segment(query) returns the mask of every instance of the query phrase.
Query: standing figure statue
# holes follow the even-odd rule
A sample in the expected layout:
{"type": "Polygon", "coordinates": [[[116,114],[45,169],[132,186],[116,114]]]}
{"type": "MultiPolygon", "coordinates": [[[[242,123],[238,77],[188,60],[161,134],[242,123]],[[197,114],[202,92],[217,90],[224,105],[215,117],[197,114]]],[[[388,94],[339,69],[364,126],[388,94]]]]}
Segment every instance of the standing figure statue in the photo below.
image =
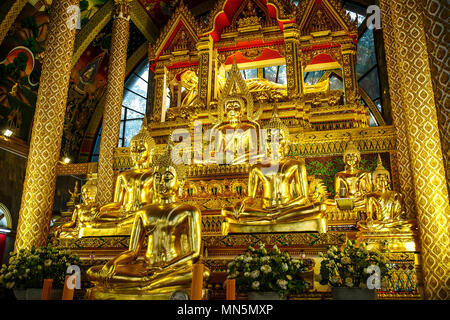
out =
{"type": "MultiPolygon", "coordinates": [[[[326,206],[309,190],[305,163],[303,159],[285,159],[285,151],[286,143],[289,138],[289,132],[287,126],[280,120],[275,110],[271,120],[265,128],[267,132],[267,156],[271,160],[253,165],[250,170],[248,182],[248,197],[237,203],[235,207],[226,207],[222,209],[222,214],[226,219],[222,230],[224,234],[231,232],[243,232],[247,231],[258,232],[295,231],[311,231],[326,232],[326,221],[324,217],[326,206]],[[262,199],[258,199],[258,191],[262,187],[262,199]]],[[[315,183],[318,191],[324,192],[319,183],[315,183]]]]}
{"type": "Polygon", "coordinates": [[[359,211],[365,209],[365,194],[371,192],[371,175],[368,171],[357,169],[361,159],[361,155],[359,151],[352,141],[349,141],[343,155],[343,158],[346,170],[338,172],[335,176],[335,180],[334,184],[336,193],[335,197],[338,208],[344,210],[354,210],[359,211]]]}
{"type": "MultiPolygon", "coordinates": [[[[197,208],[190,205],[177,202],[177,192],[183,182],[185,169],[183,165],[175,164],[172,160],[169,147],[167,152],[157,160],[153,176],[153,186],[155,194],[154,203],[142,207],[136,212],[128,250],[102,266],[95,266],[89,269],[87,273],[89,280],[96,286],[91,289],[91,297],[98,299],[167,299],[173,291],[187,291],[191,288],[193,265],[200,257],[201,234],[201,213],[197,208]],[[139,252],[147,243],[143,260],[138,260],[139,252]]],[[[205,269],[204,276],[209,276],[209,271],[205,269]]]]}
{"type": "Polygon", "coordinates": [[[415,225],[404,219],[405,214],[402,203],[402,198],[401,194],[391,190],[390,185],[390,173],[383,166],[380,156],[378,154],[377,166],[373,174],[373,183],[374,191],[365,196],[366,204],[367,220],[358,222],[358,228],[361,230],[366,230],[370,232],[411,232],[415,225]]]}

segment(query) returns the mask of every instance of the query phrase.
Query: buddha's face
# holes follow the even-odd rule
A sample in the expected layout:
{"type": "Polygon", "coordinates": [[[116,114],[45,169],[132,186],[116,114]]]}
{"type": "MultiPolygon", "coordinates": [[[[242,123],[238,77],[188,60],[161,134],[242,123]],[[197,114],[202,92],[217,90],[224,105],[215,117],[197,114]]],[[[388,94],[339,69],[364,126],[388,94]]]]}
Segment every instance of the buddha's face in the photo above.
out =
{"type": "Polygon", "coordinates": [[[360,156],[356,153],[347,153],[344,157],[344,162],[346,166],[353,167],[357,166],[360,160],[360,156]]]}
{"type": "Polygon", "coordinates": [[[376,191],[377,190],[385,189],[389,187],[390,185],[390,180],[388,175],[386,174],[378,174],[376,177],[374,183],[376,191]]]}
{"type": "Polygon", "coordinates": [[[96,186],[91,184],[86,184],[88,185],[83,186],[81,190],[81,192],[82,198],[85,204],[87,204],[95,202],[96,192],[97,194],[97,188],[96,186]]]}
{"type": "Polygon", "coordinates": [[[225,110],[227,115],[227,118],[232,124],[235,123],[239,122],[239,120],[241,116],[241,105],[239,101],[237,100],[231,100],[227,102],[225,106],[225,110]]]}
{"type": "Polygon", "coordinates": [[[153,183],[154,189],[157,194],[163,198],[166,198],[176,194],[180,184],[176,170],[171,166],[166,167],[158,167],[156,171],[153,176],[153,183]]]}
{"type": "Polygon", "coordinates": [[[147,161],[151,160],[151,150],[149,150],[148,144],[143,140],[132,140],[130,143],[130,157],[134,165],[142,165],[146,163],[147,161]]]}
{"type": "Polygon", "coordinates": [[[181,85],[187,89],[189,91],[190,91],[196,88],[198,84],[198,79],[195,73],[191,71],[187,71],[183,73],[180,78],[181,81],[181,85]]]}
{"type": "Polygon", "coordinates": [[[284,131],[282,130],[272,129],[268,129],[267,132],[267,147],[268,155],[283,153],[286,144],[286,140],[284,131]]]}

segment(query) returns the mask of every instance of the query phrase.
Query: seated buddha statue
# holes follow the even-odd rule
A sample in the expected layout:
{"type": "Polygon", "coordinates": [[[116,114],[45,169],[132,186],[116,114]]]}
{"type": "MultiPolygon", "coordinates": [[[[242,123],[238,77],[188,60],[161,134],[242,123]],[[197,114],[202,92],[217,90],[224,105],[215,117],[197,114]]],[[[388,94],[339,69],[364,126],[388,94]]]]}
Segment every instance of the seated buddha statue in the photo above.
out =
{"type": "MultiPolygon", "coordinates": [[[[168,298],[172,292],[180,290],[185,291],[189,290],[192,280],[193,264],[199,259],[201,240],[201,213],[196,207],[178,202],[176,193],[181,186],[185,170],[183,165],[175,164],[171,158],[170,150],[156,160],[153,176],[153,187],[155,194],[154,203],[145,205],[136,211],[129,245],[129,249],[103,265],[91,267],[87,272],[88,278],[94,285],[90,294],[94,299],[163,299],[168,298]],[[143,259],[138,259],[140,250],[144,247],[147,242],[143,259]]],[[[204,276],[209,276],[209,271],[205,269],[204,276]]]]}
{"type": "Polygon", "coordinates": [[[254,232],[278,231],[292,231],[313,231],[326,232],[326,220],[322,217],[327,207],[309,192],[305,163],[303,159],[289,159],[285,158],[286,141],[289,136],[288,128],[280,119],[275,111],[269,123],[264,127],[267,131],[267,155],[269,160],[254,165],[250,168],[248,183],[248,197],[236,204],[236,206],[223,208],[221,213],[225,218],[227,223],[223,228],[223,234],[227,231],[238,232],[245,229],[238,226],[242,224],[253,227],[254,232]],[[268,228],[256,231],[255,226],[265,226],[268,228]],[[258,200],[258,191],[262,187],[262,198],[258,200]],[[294,227],[294,223],[308,221],[312,223],[304,223],[294,227]]]}
{"type": "Polygon", "coordinates": [[[383,166],[380,156],[378,155],[377,167],[373,173],[373,183],[374,191],[365,195],[366,204],[367,220],[358,222],[358,228],[361,230],[366,230],[370,232],[411,232],[415,226],[408,221],[402,218],[405,214],[402,203],[402,197],[400,193],[391,190],[390,185],[390,174],[383,166]]]}
{"type": "Polygon", "coordinates": [[[352,141],[349,141],[343,155],[343,159],[345,166],[345,170],[338,172],[335,176],[335,180],[334,184],[336,193],[335,197],[338,208],[342,210],[355,210],[357,211],[365,209],[365,201],[364,197],[366,193],[371,192],[371,175],[368,171],[357,169],[361,159],[360,153],[352,141]]]}
{"type": "Polygon", "coordinates": [[[55,229],[54,235],[57,239],[58,237],[67,238],[78,237],[79,229],[82,226],[91,222],[95,214],[98,209],[98,204],[96,204],[95,200],[97,192],[97,186],[95,180],[90,179],[81,187],[81,194],[83,202],[76,205],[72,214],[71,221],[60,226],[55,229]]]}
{"type": "Polygon", "coordinates": [[[129,148],[130,152],[130,159],[133,165],[132,169],[121,172],[118,176],[116,180],[113,202],[100,207],[87,227],[83,229],[80,235],[98,235],[107,229],[111,229],[114,234],[114,228],[126,226],[131,227],[133,220],[134,212],[144,205],[151,203],[153,199],[152,177],[152,170],[150,167],[153,158],[155,143],[147,129],[147,125],[145,117],[139,133],[132,137],[129,148]]]}
{"type": "Polygon", "coordinates": [[[256,161],[258,153],[258,140],[259,128],[257,124],[249,121],[240,121],[243,117],[243,112],[244,100],[237,96],[225,99],[224,104],[226,119],[223,123],[217,125],[211,132],[215,139],[211,138],[213,141],[216,163],[237,164],[247,162],[256,161]]]}

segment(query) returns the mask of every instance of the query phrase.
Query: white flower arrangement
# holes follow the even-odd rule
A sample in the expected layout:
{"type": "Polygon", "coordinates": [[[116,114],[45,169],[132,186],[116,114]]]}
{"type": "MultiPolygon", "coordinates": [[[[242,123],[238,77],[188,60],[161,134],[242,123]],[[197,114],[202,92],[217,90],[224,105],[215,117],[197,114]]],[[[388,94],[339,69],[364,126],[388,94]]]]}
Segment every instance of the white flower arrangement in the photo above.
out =
{"type": "Polygon", "coordinates": [[[257,249],[251,247],[242,255],[237,256],[234,261],[228,264],[228,279],[236,279],[236,287],[239,292],[248,292],[252,291],[269,292],[279,292],[283,294],[298,294],[304,292],[307,287],[307,285],[302,276],[302,272],[309,271],[310,267],[307,263],[294,259],[286,252],[282,253],[275,245],[272,250],[267,251],[263,244],[257,249]]]}
{"type": "Polygon", "coordinates": [[[62,288],[64,283],[67,267],[71,265],[79,263],[79,257],[73,254],[68,251],[64,251],[59,248],[52,248],[51,245],[37,249],[33,247],[29,250],[23,249],[16,253],[10,253],[9,265],[3,265],[0,270],[0,284],[6,288],[10,289],[15,288],[23,289],[28,288],[42,288],[44,279],[53,279],[53,287],[58,288],[62,288]]]}

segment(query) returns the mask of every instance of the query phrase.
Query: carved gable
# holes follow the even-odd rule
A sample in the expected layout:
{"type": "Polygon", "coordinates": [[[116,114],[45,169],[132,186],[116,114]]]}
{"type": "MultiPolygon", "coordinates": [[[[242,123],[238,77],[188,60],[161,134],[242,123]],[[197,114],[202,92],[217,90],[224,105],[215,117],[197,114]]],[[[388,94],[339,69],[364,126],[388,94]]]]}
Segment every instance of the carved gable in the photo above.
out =
{"type": "Polygon", "coordinates": [[[164,53],[170,53],[175,51],[188,50],[194,50],[198,39],[198,27],[194,17],[182,0],[158,38],[154,45],[150,45],[149,50],[149,60],[158,60],[160,55],[164,53]]]}
{"type": "Polygon", "coordinates": [[[333,0],[308,0],[299,8],[297,19],[297,23],[299,24],[302,35],[307,35],[315,32],[326,31],[328,30],[332,32],[341,31],[354,32],[356,29],[356,25],[346,16],[345,11],[340,4],[333,0]]]}

